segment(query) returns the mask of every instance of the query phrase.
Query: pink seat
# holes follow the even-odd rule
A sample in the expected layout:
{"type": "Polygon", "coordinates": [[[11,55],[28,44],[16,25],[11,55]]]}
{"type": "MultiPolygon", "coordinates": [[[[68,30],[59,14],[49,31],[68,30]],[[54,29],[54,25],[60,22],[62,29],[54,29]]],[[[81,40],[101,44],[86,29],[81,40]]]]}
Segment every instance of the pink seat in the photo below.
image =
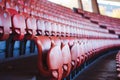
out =
{"type": "Polygon", "coordinates": [[[69,40],[69,44],[68,42],[70,48],[71,58],[71,70],[74,70],[75,69],[77,65],[80,60],[78,56],[78,44],[76,43],[74,38],[66,38],[69,40]]]}
{"type": "Polygon", "coordinates": [[[31,10],[27,5],[25,8],[24,6],[23,12],[29,14],[30,15],[31,10]]]}
{"type": "Polygon", "coordinates": [[[52,41],[52,44],[50,38],[46,36],[40,36],[35,38],[35,42],[37,46],[38,50],[38,67],[40,72],[43,76],[52,77],[50,78],[60,80],[62,77],[62,64],[63,66],[62,55],[61,50],[59,45],[53,43],[56,43],[52,41]]]}
{"type": "Polygon", "coordinates": [[[63,76],[64,78],[68,76],[70,74],[71,68],[71,56],[70,49],[68,43],[70,41],[64,38],[61,38],[62,44],[62,48],[60,49],[62,49],[63,63],[63,76]]]}
{"type": "Polygon", "coordinates": [[[9,8],[6,9],[10,14],[12,16],[18,13],[16,10],[9,8]]]}
{"type": "Polygon", "coordinates": [[[60,46],[52,46],[49,53],[48,52],[48,57],[47,55],[48,59],[47,60],[50,71],[51,70],[53,78],[58,80],[62,79],[62,75],[63,73],[62,69],[63,61],[61,60],[63,60],[61,51],[60,46]]]}
{"type": "Polygon", "coordinates": [[[16,1],[14,0],[15,1],[10,0],[6,0],[6,10],[11,14],[9,15],[13,15],[12,16],[18,13],[17,11],[19,10],[17,10],[16,1]]]}
{"type": "Polygon", "coordinates": [[[33,39],[37,32],[35,31],[37,31],[36,20],[34,17],[29,17],[28,19],[27,17],[26,24],[27,24],[26,29],[27,34],[26,38],[29,39],[33,39]]]}
{"type": "Polygon", "coordinates": [[[66,36],[66,30],[65,25],[62,25],[61,23],[61,36],[66,36]]]}
{"type": "Polygon", "coordinates": [[[44,19],[38,19],[37,22],[37,34],[40,35],[45,35],[45,23],[44,19]]]}
{"type": "Polygon", "coordinates": [[[23,39],[26,32],[25,29],[26,28],[25,19],[23,15],[17,14],[15,15],[14,15],[12,20],[13,22],[12,30],[14,35],[15,35],[14,38],[14,40],[22,40],[23,39]]]}
{"type": "Polygon", "coordinates": [[[0,5],[3,9],[5,6],[5,0],[0,0],[0,5]]]}
{"type": "Polygon", "coordinates": [[[52,27],[51,35],[53,36],[57,36],[57,23],[53,22],[52,23],[51,27],[52,25],[51,29],[52,27]]]}
{"type": "Polygon", "coordinates": [[[38,36],[40,37],[35,37],[35,39],[34,40],[37,46],[38,50],[38,68],[40,72],[43,76],[50,76],[51,73],[50,72],[47,67],[47,64],[46,57],[51,47],[51,42],[49,38],[50,37],[42,36],[38,36]],[[43,63],[44,63],[44,64],[43,65],[43,63]]]}
{"type": "Polygon", "coordinates": [[[45,35],[50,36],[51,34],[51,29],[52,25],[51,27],[51,21],[47,20],[46,19],[44,25],[45,23],[45,35]]]}
{"type": "Polygon", "coordinates": [[[9,37],[10,33],[11,21],[11,17],[7,11],[1,11],[0,14],[0,40],[7,40],[9,37]]]}

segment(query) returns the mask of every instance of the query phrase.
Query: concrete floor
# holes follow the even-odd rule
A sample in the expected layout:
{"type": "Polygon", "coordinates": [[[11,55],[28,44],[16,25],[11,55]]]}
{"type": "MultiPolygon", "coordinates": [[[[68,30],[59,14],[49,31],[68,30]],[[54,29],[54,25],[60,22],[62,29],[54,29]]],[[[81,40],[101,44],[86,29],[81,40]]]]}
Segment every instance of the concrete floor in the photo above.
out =
{"type": "Polygon", "coordinates": [[[117,77],[116,69],[115,56],[117,54],[109,54],[105,56],[104,56],[101,58],[97,60],[88,67],[88,68],[81,72],[77,78],[74,79],[77,80],[118,80],[117,77]]]}

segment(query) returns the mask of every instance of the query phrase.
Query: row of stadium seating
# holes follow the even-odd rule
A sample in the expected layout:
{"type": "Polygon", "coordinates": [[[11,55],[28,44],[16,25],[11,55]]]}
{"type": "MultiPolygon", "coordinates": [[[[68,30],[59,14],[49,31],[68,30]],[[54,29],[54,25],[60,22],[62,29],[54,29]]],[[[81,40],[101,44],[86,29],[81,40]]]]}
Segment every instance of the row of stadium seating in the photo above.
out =
{"type": "Polygon", "coordinates": [[[120,80],[120,52],[118,52],[116,56],[116,68],[117,72],[117,76],[120,80]]]}
{"type": "MultiPolygon", "coordinates": [[[[111,33],[108,29],[104,29],[99,26],[101,25],[91,22],[91,20],[87,18],[87,19],[81,15],[75,13],[70,9],[59,5],[48,1],[46,0],[1,0],[0,3],[0,45],[2,45],[0,48],[0,62],[11,58],[17,58],[21,56],[24,56],[33,54],[37,54],[38,56],[38,71],[44,76],[52,80],[60,80],[64,78],[69,79],[71,78],[70,74],[74,75],[70,72],[75,72],[75,74],[81,70],[81,66],[85,66],[93,61],[94,61],[95,57],[100,55],[104,52],[111,49],[120,47],[119,35],[114,33],[115,34],[111,33]]],[[[118,24],[117,22],[114,23],[118,24]]],[[[85,14],[84,12],[83,15],[85,14]]]]}
{"type": "Polygon", "coordinates": [[[119,25],[120,20],[116,18],[112,18],[107,16],[100,15],[98,14],[85,11],[84,11],[80,9],[76,9],[75,7],[75,11],[79,14],[83,16],[83,17],[88,19],[92,22],[97,24],[101,26],[99,27],[105,28],[109,30],[113,30],[116,31],[117,34],[120,34],[118,32],[120,28],[119,29],[120,23],[119,25]]]}

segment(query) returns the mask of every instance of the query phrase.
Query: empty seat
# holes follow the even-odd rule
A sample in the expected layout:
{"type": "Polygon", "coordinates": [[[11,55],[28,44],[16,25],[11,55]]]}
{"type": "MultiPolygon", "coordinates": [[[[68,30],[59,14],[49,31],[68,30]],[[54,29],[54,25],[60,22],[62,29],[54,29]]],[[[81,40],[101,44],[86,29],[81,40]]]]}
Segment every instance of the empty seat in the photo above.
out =
{"type": "Polygon", "coordinates": [[[0,0],[0,6],[2,9],[5,8],[5,0],[0,0]]]}
{"type": "Polygon", "coordinates": [[[6,4],[5,2],[6,6],[5,5],[6,9],[10,14],[10,15],[14,15],[17,14],[18,8],[16,4],[16,1],[15,0],[11,1],[13,0],[6,0],[6,4]]]}
{"type": "Polygon", "coordinates": [[[26,38],[29,39],[33,39],[37,32],[36,19],[34,17],[30,17],[28,18],[27,18],[26,22],[27,26],[26,27],[26,33],[27,31],[26,35],[27,34],[26,38]]]}
{"type": "Polygon", "coordinates": [[[51,43],[51,41],[49,37],[45,36],[40,36],[35,38],[35,42],[37,46],[38,50],[38,67],[40,72],[43,76],[47,76],[47,77],[49,76],[54,79],[60,80],[62,77],[62,67],[63,63],[62,59],[62,55],[61,51],[60,46],[54,44],[54,42],[51,43]]]}
{"type": "Polygon", "coordinates": [[[20,14],[16,14],[15,16],[14,14],[12,21],[13,21],[12,32],[14,36],[14,40],[22,40],[23,39],[26,32],[25,29],[26,29],[25,18],[24,16],[20,14]]]}
{"type": "Polygon", "coordinates": [[[51,50],[50,48],[51,53],[48,53],[51,55],[48,56],[48,60],[50,63],[51,68],[53,69],[53,73],[51,74],[55,77],[53,78],[60,79],[62,78],[63,70],[63,56],[61,50],[61,40],[57,37],[50,37],[52,44],[51,50]],[[58,68],[58,70],[54,69],[57,68],[58,68]],[[58,51],[58,55],[57,53],[58,51]],[[52,49],[52,47],[53,47],[53,48],[52,49]],[[56,59],[57,59],[57,60],[56,61],[56,59]]]}
{"type": "Polygon", "coordinates": [[[6,55],[6,57],[13,57],[13,54],[15,41],[20,40],[18,41],[23,40],[25,33],[26,33],[25,28],[26,28],[25,19],[23,15],[19,14],[14,14],[16,15],[13,15],[12,19],[12,23],[13,23],[11,28],[12,32],[10,35],[9,39],[7,41],[7,47],[6,52],[7,50],[6,55]]]}
{"type": "Polygon", "coordinates": [[[72,38],[65,38],[69,40],[68,44],[69,44],[71,56],[71,70],[74,70],[76,68],[77,64],[77,57],[78,55],[77,52],[78,54],[77,50],[78,51],[77,47],[78,47],[76,42],[75,44],[75,40],[72,38]]]}
{"type": "Polygon", "coordinates": [[[37,35],[37,26],[36,26],[36,19],[34,17],[29,17],[26,19],[26,29],[25,30],[26,30],[26,33],[23,41],[21,41],[21,51],[20,51],[20,54],[25,54],[25,53],[34,53],[35,50],[35,45],[33,39],[37,35]],[[29,44],[29,43],[31,43],[29,44]],[[26,51],[28,51],[26,52],[26,51]],[[27,49],[27,50],[26,50],[27,49]],[[29,51],[29,52],[28,52],[29,51]]]}
{"type": "Polygon", "coordinates": [[[10,28],[11,26],[11,18],[8,12],[4,10],[1,10],[0,15],[0,45],[2,45],[0,48],[0,59],[5,59],[5,57],[6,51],[5,53],[6,49],[6,44],[7,46],[6,39],[7,41],[9,37],[11,32],[10,28]]]}
{"type": "Polygon", "coordinates": [[[51,34],[51,21],[47,20],[46,19],[44,25],[45,23],[45,35],[50,36],[51,34]]]}
{"type": "Polygon", "coordinates": [[[65,39],[66,38],[61,38],[62,44],[61,51],[62,49],[63,62],[63,76],[64,78],[68,76],[70,74],[71,68],[71,55],[70,48],[68,44],[69,40],[65,39]]]}
{"type": "Polygon", "coordinates": [[[11,30],[10,32],[10,27],[12,27],[11,22],[11,17],[7,11],[2,10],[0,13],[0,40],[7,40],[9,37],[11,30]]]}
{"type": "Polygon", "coordinates": [[[116,56],[116,66],[117,76],[119,80],[120,78],[120,51],[119,51],[116,56]]]}
{"type": "Polygon", "coordinates": [[[37,34],[40,35],[45,35],[45,23],[44,19],[38,19],[37,22],[37,34]]]}
{"type": "Polygon", "coordinates": [[[53,36],[57,36],[57,25],[54,21],[51,26],[52,26],[51,29],[52,27],[51,35],[53,36]]]}

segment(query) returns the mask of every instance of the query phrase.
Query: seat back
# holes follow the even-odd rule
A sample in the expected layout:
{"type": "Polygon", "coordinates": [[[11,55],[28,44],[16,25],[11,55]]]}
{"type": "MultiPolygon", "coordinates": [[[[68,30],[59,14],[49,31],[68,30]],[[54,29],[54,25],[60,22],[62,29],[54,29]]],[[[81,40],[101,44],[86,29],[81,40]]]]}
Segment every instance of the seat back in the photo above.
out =
{"type": "Polygon", "coordinates": [[[14,16],[13,15],[17,14],[18,8],[16,4],[16,1],[14,0],[15,1],[10,0],[6,0],[6,4],[5,2],[6,6],[5,5],[6,9],[10,14],[10,15],[14,16]]]}
{"type": "Polygon", "coordinates": [[[26,27],[25,20],[24,16],[20,14],[15,14],[17,15],[14,15],[12,20],[13,22],[12,30],[14,35],[15,35],[14,38],[14,40],[22,40],[24,37],[25,32],[26,33],[25,29],[26,27]]]}
{"type": "Polygon", "coordinates": [[[33,39],[33,38],[36,34],[37,28],[36,23],[36,19],[33,17],[29,17],[28,19],[27,17],[26,24],[27,24],[26,29],[27,35],[27,39],[33,39]]]}
{"type": "Polygon", "coordinates": [[[45,34],[46,36],[50,36],[51,34],[51,23],[52,25],[51,21],[50,21],[46,19],[45,22],[45,34]]]}
{"type": "Polygon", "coordinates": [[[5,6],[5,0],[0,0],[0,5],[3,9],[5,6]]]}
{"type": "Polygon", "coordinates": [[[51,29],[52,27],[51,31],[52,29],[51,34],[52,36],[56,36],[57,34],[57,24],[58,23],[52,22],[51,29]]]}
{"type": "Polygon", "coordinates": [[[1,11],[0,14],[0,40],[7,40],[9,37],[11,24],[11,17],[7,11],[1,11]]]}
{"type": "Polygon", "coordinates": [[[61,60],[63,60],[62,56],[62,52],[61,51],[60,46],[56,45],[53,45],[50,50],[48,54],[47,59],[48,66],[50,70],[52,73],[53,79],[61,80],[62,78],[63,70],[62,72],[63,61],[61,60]]]}
{"type": "Polygon", "coordinates": [[[56,79],[60,80],[62,77],[62,72],[63,74],[62,69],[63,62],[62,59],[62,55],[60,46],[59,39],[57,42],[59,43],[54,42],[58,39],[53,37],[51,39],[53,39],[54,43],[53,41],[51,45],[51,41],[50,38],[46,36],[40,36],[35,38],[35,42],[37,46],[38,50],[38,66],[40,73],[41,73],[45,76],[52,76],[50,77],[56,79]]]}
{"type": "Polygon", "coordinates": [[[65,38],[61,38],[62,44],[61,51],[62,49],[63,62],[63,78],[67,77],[69,74],[71,70],[71,56],[70,49],[68,43],[70,41],[65,38]]]}
{"type": "Polygon", "coordinates": [[[39,71],[41,74],[41,75],[49,77],[47,76],[51,76],[51,73],[48,68],[47,61],[47,56],[49,51],[51,47],[51,39],[50,41],[49,37],[45,36],[36,36],[34,39],[35,43],[37,47],[38,53],[38,67],[39,71]]]}
{"type": "Polygon", "coordinates": [[[77,46],[78,48],[77,43],[73,43],[73,45],[72,45],[70,50],[71,54],[71,58],[72,62],[71,60],[72,68],[73,71],[76,67],[77,65],[78,54],[76,53],[78,53],[77,49],[78,51],[77,46]]]}
{"type": "Polygon", "coordinates": [[[45,23],[44,19],[38,19],[37,22],[37,34],[40,35],[45,35],[45,23]]]}

